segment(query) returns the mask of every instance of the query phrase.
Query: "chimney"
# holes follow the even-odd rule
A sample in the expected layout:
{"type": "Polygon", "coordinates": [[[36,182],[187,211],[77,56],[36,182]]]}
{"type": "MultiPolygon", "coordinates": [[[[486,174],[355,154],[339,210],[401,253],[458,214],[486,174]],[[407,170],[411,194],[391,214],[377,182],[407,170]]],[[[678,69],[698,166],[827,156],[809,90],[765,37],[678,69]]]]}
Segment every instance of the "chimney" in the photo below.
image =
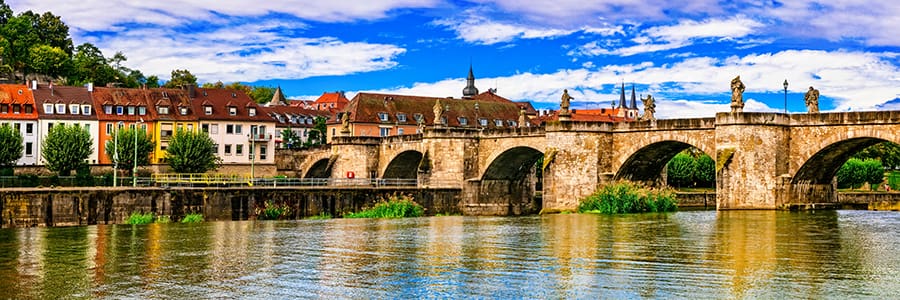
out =
{"type": "Polygon", "coordinates": [[[31,89],[33,90],[37,90],[37,80],[32,80],[32,85],[31,89]]]}
{"type": "Polygon", "coordinates": [[[196,87],[194,84],[189,84],[187,88],[188,88],[188,93],[190,98],[197,98],[196,87]]]}
{"type": "Polygon", "coordinates": [[[87,91],[89,92],[93,92],[94,87],[92,82],[89,82],[87,85],[87,91]]]}

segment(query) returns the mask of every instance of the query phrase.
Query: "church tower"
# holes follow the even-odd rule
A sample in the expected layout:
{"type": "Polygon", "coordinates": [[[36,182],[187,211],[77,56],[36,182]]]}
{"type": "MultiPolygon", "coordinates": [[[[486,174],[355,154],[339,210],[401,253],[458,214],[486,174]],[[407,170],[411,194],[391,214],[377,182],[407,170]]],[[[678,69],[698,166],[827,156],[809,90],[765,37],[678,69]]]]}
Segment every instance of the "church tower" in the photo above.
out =
{"type": "Polygon", "coordinates": [[[617,114],[618,117],[622,117],[623,118],[628,117],[628,109],[629,109],[626,102],[626,98],[624,90],[624,81],[621,86],[620,93],[620,99],[617,114]]]}
{"type": "Polygon", "coordinates": [[[472,66],[470,63],[470,67],[467,79],[467,84],[465,88],[463,90],[463,98],[468,99],[470,99],[477,95],[478,95],[479,91],[478,90],[475,86],[475,78],[473,72],[472,66]]]}
{"type": "Polygon", "coordinates": [[[630,106],[628,109],[628,117],[633,119],[637,119],[639,111],[639,109],[636,102],[636,96],[634,84],[632,84],[632,90],[631,97],[630,106]]]}

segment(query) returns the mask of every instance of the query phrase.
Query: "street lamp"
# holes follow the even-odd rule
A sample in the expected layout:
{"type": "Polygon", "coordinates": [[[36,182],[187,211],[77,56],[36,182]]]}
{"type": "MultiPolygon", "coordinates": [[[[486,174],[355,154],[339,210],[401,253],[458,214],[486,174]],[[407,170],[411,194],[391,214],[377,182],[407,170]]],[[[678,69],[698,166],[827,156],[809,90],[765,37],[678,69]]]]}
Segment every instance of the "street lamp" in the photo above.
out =
{"type": "Polygon", "coordinates": [[[134,153],[133,174],[132,172],[133,180],[133,187],[137,187],[136,178],[137,166],[138,150],[137,152],[138,146],[138,128],[139,128],[138,124],[142,124],[144,122],[142,118],[140,118],[140,120],[135,125],[135,129],[133,133],[134,135],[134,153]]]}
{"type": "Polygon", "coordinates": [[[481,129],[481,126],[479,116],[479,103],[477,102],[475,102],[474,107],[475,117],[476,127],[477,129],[481,129]]]}
{"type": "Polygon", "coordinates": [[[783,81],[784,93],[784,109],[786,115],[787,113],[787,91],[789,84],[787,80],[785,79],[784,83],[783,81]]]}

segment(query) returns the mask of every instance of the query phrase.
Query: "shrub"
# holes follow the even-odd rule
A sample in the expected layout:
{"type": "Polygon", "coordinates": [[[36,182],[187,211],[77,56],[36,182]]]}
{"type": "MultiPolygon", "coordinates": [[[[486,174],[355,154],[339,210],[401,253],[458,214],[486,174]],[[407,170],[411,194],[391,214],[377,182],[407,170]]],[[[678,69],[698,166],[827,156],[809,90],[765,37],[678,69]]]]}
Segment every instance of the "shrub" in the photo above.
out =
{"type": "Polygon", "coordinates": [[[138,225],[147,224],[153,223],[154,219],[154,214],[149,212],[145,213],[133,212],[126,221],[126,224],[138,225]]]}
{"type": "Polygon", "coordinates": [[[155,223],[169,223],[171,222],[171,218],[170,217],[165,215],[161,215],[156,218],[155,223]]]}
{"type": "Polygon", "coordinates": [[[188,213],[181,221],[181,223],[199,223],[204,221],[204,218],[202,214],[196,213],[188,213]]]}
{"type": "Polygon", "coordinates": [[[696,167],[696,163],[693,157],[686,153],[682,152],[679,153],[667,163],[667,180],[669,185],[680,187],[685,187],[690,186],[694,182],[693,177],[696,167]]]}
{"type": "Polygon", "coordinates": [[[864,167],[864,162],[858,159],[851,158],[840,168],[836,174],[838,187],[843,189],[847,188],[851,188],[855,189],[860,187],[866,181],[864,167]]]}
{"type": "Polygon", "coordinates": [[[862,165],[862,172],[863,180],[869,184],[871,190],[876,190],[879,185],[884,181],[884,173],[885,171],[880,160],[872,159],[866,159],[862,165]]]}
{"type": "Polygon", "coordinates": [[[22,187],[36,187],[40,185],[40,180],[37,174],[19,174],[18,178],[22,187]]]}
{"type": "Polygon", "coordinates": [[[359,212],[346,214],[343,216],[346,218],[391,218],[418,217],[424,215],[424,208],[420,205],[414,202],[412,198],[405,195],[391,195],[387,201],[383,199],[373,207],[359,212]]]}
{"type": "Polygon", "coordinates": [[[319,220],[332,219],[332,215],[328,213],[323,212],[318,215],[315,215],[307,218],[307,219],[314,220],[319,220]]]}
{"type": "Polygon", "coordinates": [[[91,169],[89,165],[83,165],[78,167],[76,171],[75,184],[77,186],[94,186],[94,178],[91,174],[91,169]]]}
{"type": "Polygon", "coordinates": [[[697,185],[701,187],[714,187],[716,178],[715,162],[709,155],[703,154],[696,161],[695,180],[697,185]]]}
{"type": "Polygon", "coordinates": [[[666,212],[676,210],[675,194],[671,190],[665,189],[652,189],[637,183],[622,181],[605,186],[593,194],[582,200],[578,208],[578,212],[585,212],[609,214],[651,212],[666,212]]]}
{"type": "Polygon", "coordinates": [[[256,210],[257,218],[261,220],[276,220],[288,217],[290,213],[290,207],[284,204],[280,205],[274,203],[274,202],[270,200],[265,202],[263,209],[257,208],[256,210]]]}

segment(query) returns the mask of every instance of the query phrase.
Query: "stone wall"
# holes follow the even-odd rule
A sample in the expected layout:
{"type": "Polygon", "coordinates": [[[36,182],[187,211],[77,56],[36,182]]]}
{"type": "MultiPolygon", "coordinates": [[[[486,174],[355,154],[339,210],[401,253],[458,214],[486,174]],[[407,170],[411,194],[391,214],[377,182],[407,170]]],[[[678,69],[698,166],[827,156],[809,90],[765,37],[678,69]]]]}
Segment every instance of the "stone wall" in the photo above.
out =
{"type": "Polygon", "coordinates": [[[256,219],[256,209],[268,201],[291,208],[291,218],[298,219],[325,213],[335,216],[358,211],[371,206],[381,199],[397,194],[411,195],[414,201],[425,207],[427,215],[442,214],[460,214],[461,191],[457,189],[373,188],[367,189],[347,188],[189,188],[72,188],[4,189],[0,194],[0,227],[64,226],[100,224],[122,224],[132,212],[151,212],[157,215],[167,215],[176,221],[189,213],[202,213],[207,221],[241,220],[256,219]]]}

